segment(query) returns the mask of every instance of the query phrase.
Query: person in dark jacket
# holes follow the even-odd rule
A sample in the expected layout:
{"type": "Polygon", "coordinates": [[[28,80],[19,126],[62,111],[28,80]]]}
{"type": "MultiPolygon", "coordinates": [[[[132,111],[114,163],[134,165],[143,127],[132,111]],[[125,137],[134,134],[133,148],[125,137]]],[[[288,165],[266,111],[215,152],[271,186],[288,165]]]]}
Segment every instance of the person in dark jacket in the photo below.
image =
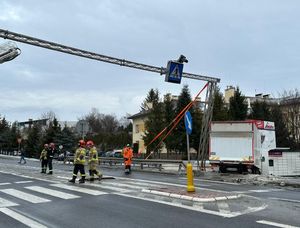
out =
{"type": "Polygon", "coordinates": [[[52,175],[53,173],[53,168],[52,161],[54,156],[55,150],[55,145],[53,142],[49,144],[49,149],[47,151],[47,157],[49,172],[46,174],[52,175]]]}
{"type": "Polygon", "coordinates": [[[21,156],[20,161],[17,163],[22,164],[22,162],[23,160],[25,165],[26,163],[25,156],[25,152],[24,149],[22,149],[20,150],[21,156]]]}

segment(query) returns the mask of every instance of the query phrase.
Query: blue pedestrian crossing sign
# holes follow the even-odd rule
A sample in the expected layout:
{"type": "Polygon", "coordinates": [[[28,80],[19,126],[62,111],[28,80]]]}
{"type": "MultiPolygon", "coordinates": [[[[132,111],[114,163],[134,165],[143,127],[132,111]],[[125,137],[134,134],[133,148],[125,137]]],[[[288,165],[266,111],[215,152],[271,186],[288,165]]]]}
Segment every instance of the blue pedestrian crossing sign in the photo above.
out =
{"type": "Polygon", "coordinates": [[[189,134],[189,136],[192,132],[192,117],[189,111],[188,110],[185,114],[184,121],[187,134],[189,134]]]}
{"type": "Polygon", "coordinates": [[[166,74],[165,81],[168,82],[180,84],[181,82],[182,75],[183,69],[183,63],[181,63],[174,61],[169,61],[167,67],[167,72],[166,74]]]}

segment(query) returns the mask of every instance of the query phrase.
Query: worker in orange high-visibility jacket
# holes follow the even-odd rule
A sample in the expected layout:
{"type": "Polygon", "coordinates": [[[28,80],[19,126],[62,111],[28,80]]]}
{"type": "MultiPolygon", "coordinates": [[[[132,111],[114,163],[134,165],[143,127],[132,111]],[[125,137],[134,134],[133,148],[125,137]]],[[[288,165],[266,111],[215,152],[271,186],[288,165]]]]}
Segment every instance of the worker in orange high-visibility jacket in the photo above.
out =
{"type": "Polygon", "coordinates": [[[124,146],[123,153],[123,155],[125,167],[125,173],[127,174],[131,173],[131,167],[132,163],[133,151],[129,144],[127,144],[125,148],[124,146]]]}

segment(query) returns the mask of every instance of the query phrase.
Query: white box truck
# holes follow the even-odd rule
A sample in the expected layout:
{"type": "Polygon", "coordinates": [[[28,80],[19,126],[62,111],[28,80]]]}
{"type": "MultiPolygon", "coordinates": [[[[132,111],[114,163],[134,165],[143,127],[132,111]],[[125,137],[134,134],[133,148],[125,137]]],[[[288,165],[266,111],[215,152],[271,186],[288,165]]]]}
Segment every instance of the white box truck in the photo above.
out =
{"type": "Polygon", "coordinates": [[[274,122],[257,120],[248,120],[244,121],[219,121],[211,122],[210,127],[209,154],[209,161],[212,166],[219,166],[219,172],[225,172],[229,169],[237,169],[240,173],[244,172],[248,172],[249,168],[254,173],[260,173],[264,170],[268,170],[268,163],[263,161],[268,158],[268,151],[276,148],[275,127],[274,122]]]}

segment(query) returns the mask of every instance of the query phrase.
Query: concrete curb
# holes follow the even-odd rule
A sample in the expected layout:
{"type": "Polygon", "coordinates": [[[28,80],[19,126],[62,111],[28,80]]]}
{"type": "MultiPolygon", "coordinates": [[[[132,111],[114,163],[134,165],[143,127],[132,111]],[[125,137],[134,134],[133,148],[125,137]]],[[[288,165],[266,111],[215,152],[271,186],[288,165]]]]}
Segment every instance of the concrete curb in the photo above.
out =
{"type": "Polygon", "coordinates": [[[241,197],[241,194],[237,195],[228,196],[218,197],[204,198],[188,196],[180,194],[165,192],[154,190],[143,189],[142,192],[145,193],[157,195],[167,197],[178,199],[186,200],[196,202],[204,202],[202,203],[208,202],[221,201],[233,199],[237,199],[241,197]]]}

